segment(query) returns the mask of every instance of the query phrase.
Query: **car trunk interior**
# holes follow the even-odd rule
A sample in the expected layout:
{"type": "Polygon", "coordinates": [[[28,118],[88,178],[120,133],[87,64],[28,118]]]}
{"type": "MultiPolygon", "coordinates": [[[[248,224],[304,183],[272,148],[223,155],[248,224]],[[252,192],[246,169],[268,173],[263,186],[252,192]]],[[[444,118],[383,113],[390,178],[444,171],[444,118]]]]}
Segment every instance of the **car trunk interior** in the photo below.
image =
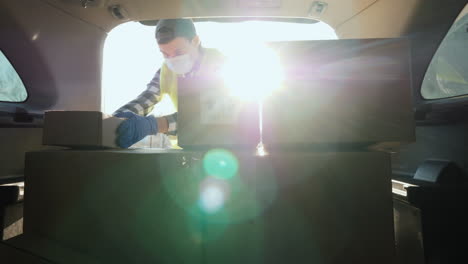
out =
{"type": "MultiPolygon", "coordinates": [[[[67,0],[0,0],[0,49],[14,66],[27,89],[28,99],[22,103],[0,102],[0,185],[23,181],[25,153],[30,151],[60,149],[42,145],[43,111],[61,110],[101,111],[101,85],[104,43],[109,32],[120,24],[132,21],[148,22],[166,18],[191,17],[195,19],[214,20],[226,17],[262,17],[308,19],[323,21],[334,29],[339,39],[396,38],[410,39],[411,79],[416,126],[416,141],[402,146],[383,150],[391,153],[393,176],[400,180],[411,179],[426,160],[444,160],[455,163],[464,175],[468,167],[468,160],[465,154],[468,149],[468,133],[466,100],[454,105],[427,101],[422,98],[420,90],[427,68],[445,35],[466,4],[466,0],[348,0],[326,0],[326,9],[319,11],[311,0],[278,0],[264,1],[230,0],[221,1],[213,0],[93,0],[89,1],[67,0]],[[252,7],[252,2],[259,3],[257,7],[252,7]]],[[[466,204],[457,204],[456,210],[466,208],[466,204]]],[[[446,240],[452,237],[442,236],[446,240]]]]}

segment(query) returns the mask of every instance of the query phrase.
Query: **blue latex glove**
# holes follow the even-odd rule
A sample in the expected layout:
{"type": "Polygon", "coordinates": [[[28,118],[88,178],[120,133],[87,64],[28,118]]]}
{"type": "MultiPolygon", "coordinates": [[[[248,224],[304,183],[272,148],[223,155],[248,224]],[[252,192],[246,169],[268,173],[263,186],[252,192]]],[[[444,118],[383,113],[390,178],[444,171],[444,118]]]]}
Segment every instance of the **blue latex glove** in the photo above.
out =
{"type": "Polygon", "coordinates": [[[141,140],[148,135],[156,134],[158,130],[157,122],[155,116],[149,116],[145,117],[137,115],[131,112],[125,112],[114,115],[117,117],[124,118],[128,118],[121,123],[117,129],[117,145],[123,148],[127,148],[141,140]]]}

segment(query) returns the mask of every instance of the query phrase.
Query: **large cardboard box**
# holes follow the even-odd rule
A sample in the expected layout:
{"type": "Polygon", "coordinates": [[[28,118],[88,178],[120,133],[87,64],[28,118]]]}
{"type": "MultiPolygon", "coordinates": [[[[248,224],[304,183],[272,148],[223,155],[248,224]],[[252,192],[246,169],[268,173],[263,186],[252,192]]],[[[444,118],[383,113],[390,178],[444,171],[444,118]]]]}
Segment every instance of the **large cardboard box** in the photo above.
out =
{"type": "Polygon", "coordinates": [[[349,146],[397,146],[402,143],[408,143],[415,140],[415,130],[412,98],[409,41],[405,39],[346,39],[348,40],[305,41],[277,43],[271,45],[279,51],[287,77],[282,88],[273,93],[264,103],[264,138],[267,145],[275,148],[337,144],[349,146]]]}
{"type": "Polygon", "coordinates": [[[92,257],[89,257],[84,253],[74,251],[61,244],[43,237],[23,235],[20,235],[3,242],[3,245],[0,245],[0,256],[6,260],[10,261],[5,263],[24,264],[49,264],[53,263],[82,264],[84,263],[89,264],[94,264],[103,263],[92,257]]]}
{"type": "Polygon", "coordinates": [[[230,92],[224,85],[224,81],[218,76],[198,76],[190,78],[180,78],[178,81],[178,102],[179,100],[177,125],[178,127],[178,145],[186,149],[192,149],[209,148],[213,146],[239,147],[244,148],[248,147],[253,148],[258,144],[260,138],[258,104],[251,102],[242,102],[237,98],[230,96],[230,92]]]}
{"type": "Polygon", "coordinates": [[[62,146],[80,148],[119,148],[116,144],[116,131],[122,119],[108,115],[98,111],[47,111],[45,117],[43,135],[43,145],[49,145],[62,146]]]}
{"type": "Polygon", "coordinates": [[[76,150],[31,152],[27,154],[25,175],[26,185],[24,231],[26,235],[47,237],[80,252],[85,252],[106,263],[342,263],[392,263],[394,250],[390,163],[388,154],[363,152],[333,153],[294,152],[272,153],[268,156],[259,157],[246,152],[233,152],[218,149],[205,152],[136,150],[80,151],[76,150]]]}
{"type": "MultiPolygon", "coordinates": [[[[179,100],[178,127],[179,145],[184,148],[200,148],[209,146],[250,147],[259,143],[261,124],[264,142],[268,147],[281,149],[314,148],[325,145],[344,146],[348,148],[366,148],[372,146],[392,147],[415,140],[414,116],[412,106],[412,98],[409,41],[405,39],[344,39],[340,40],[301,41],[269,43],[269,46],[278,54],[284,74],[284,79],[280,88],[275,90],[263,101],[262,120],[260,120],[259,105],[254,102],[246,102],[232,96],[221,78],[216,74],[179,79],[179,100]]],[[[253,87],[263,90],[270,87],[253,87]]],[[[246,87],[235,87],[241,90],[246,87]]],[[[247,97],[250,91],[245,91],[247,97]]]]}
{"type": "Polygon", "coordinates": [[[4,243],[0,243],[0,255],[2,259],[3,260],[7,262],[5,263],[24,264],[48,264],[52,263],[42,258],[35,256],[29,252],[27,252],[22,248],[18,248],[14,246],[4,243]]]}

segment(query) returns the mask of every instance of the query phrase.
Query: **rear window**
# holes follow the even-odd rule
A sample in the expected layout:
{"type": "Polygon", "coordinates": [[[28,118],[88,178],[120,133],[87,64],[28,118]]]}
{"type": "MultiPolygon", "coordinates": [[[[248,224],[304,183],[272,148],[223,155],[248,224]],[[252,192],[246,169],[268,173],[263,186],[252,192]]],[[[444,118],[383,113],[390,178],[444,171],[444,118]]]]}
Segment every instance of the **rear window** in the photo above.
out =
{"type": "Polygon", "coordinates": [[[438,99],[454,97],[468,94],[468,22],[467,5],[461,15],[452,26],[448,32],[434,56],[424,78],[421,90],[421,94],[424,99],[438,99]]]}
{"type": "MultiPolygon", "coordinates": [[[[155,26],[146,26],[136,22],[129,22],[119,26],[110,32],[105,44],[104,51],[103,67],[102,112],[111,113],[140,94],[146,88],[146,84],[150,81],[163,62],[163,57],[160,52],[154,36],[155,26]]],[[[312,24],[288,22],[262,21],[227,22],[205,21],[194,23],[203,46],[209,48],[215,48],[225,53],[234,50],[242,49],[243,43],[249,43],[254,44],[275,41],[310,40],[327,39],[337,39],[335,32],[330,26],[322,22],[312,24]]],[[[163,107],[157,107],[163,111],[163,107]]]]}
{"type": "Polygon", "coordinates": [[[0,50],[0,101],[5,102],[24,102],[27,98],[27,92],[25,87],[21,79],[17,73],[12,65],[3,53],[0,50]]]}

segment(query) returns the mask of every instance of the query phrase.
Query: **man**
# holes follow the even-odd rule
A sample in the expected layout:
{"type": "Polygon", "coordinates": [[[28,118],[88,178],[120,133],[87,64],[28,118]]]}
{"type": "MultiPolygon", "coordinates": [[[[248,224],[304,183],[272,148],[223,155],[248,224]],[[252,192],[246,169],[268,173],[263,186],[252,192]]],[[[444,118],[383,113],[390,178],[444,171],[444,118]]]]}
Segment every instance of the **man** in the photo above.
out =
{"type": "Polygon", "coordinates": [[[165,58],[165,62],[148,85],[146,90],[135,99],[117,110],[114,114],[115,117],[127,118],[117,129],[117,143],[121,148],[126,148],[141,140],[148,135],[154,135],[158,133],[163,133],[171,135],[176,135],[177,131],[177,112],[171,115],[157,118],[149,114],[153,109],[155,104],[159,102],[163,95],[168,95],[177,110],[177,78],[183,78],[196,75],[203,73],[209,73],[218,70],[223,60],[223,56],[216,50],[203,48],[200,43],[200,40],[196,33],[195,27],[191,19],[165,19],[159,21],[156,27],[156,39],[160,50],[165,58]]]}

